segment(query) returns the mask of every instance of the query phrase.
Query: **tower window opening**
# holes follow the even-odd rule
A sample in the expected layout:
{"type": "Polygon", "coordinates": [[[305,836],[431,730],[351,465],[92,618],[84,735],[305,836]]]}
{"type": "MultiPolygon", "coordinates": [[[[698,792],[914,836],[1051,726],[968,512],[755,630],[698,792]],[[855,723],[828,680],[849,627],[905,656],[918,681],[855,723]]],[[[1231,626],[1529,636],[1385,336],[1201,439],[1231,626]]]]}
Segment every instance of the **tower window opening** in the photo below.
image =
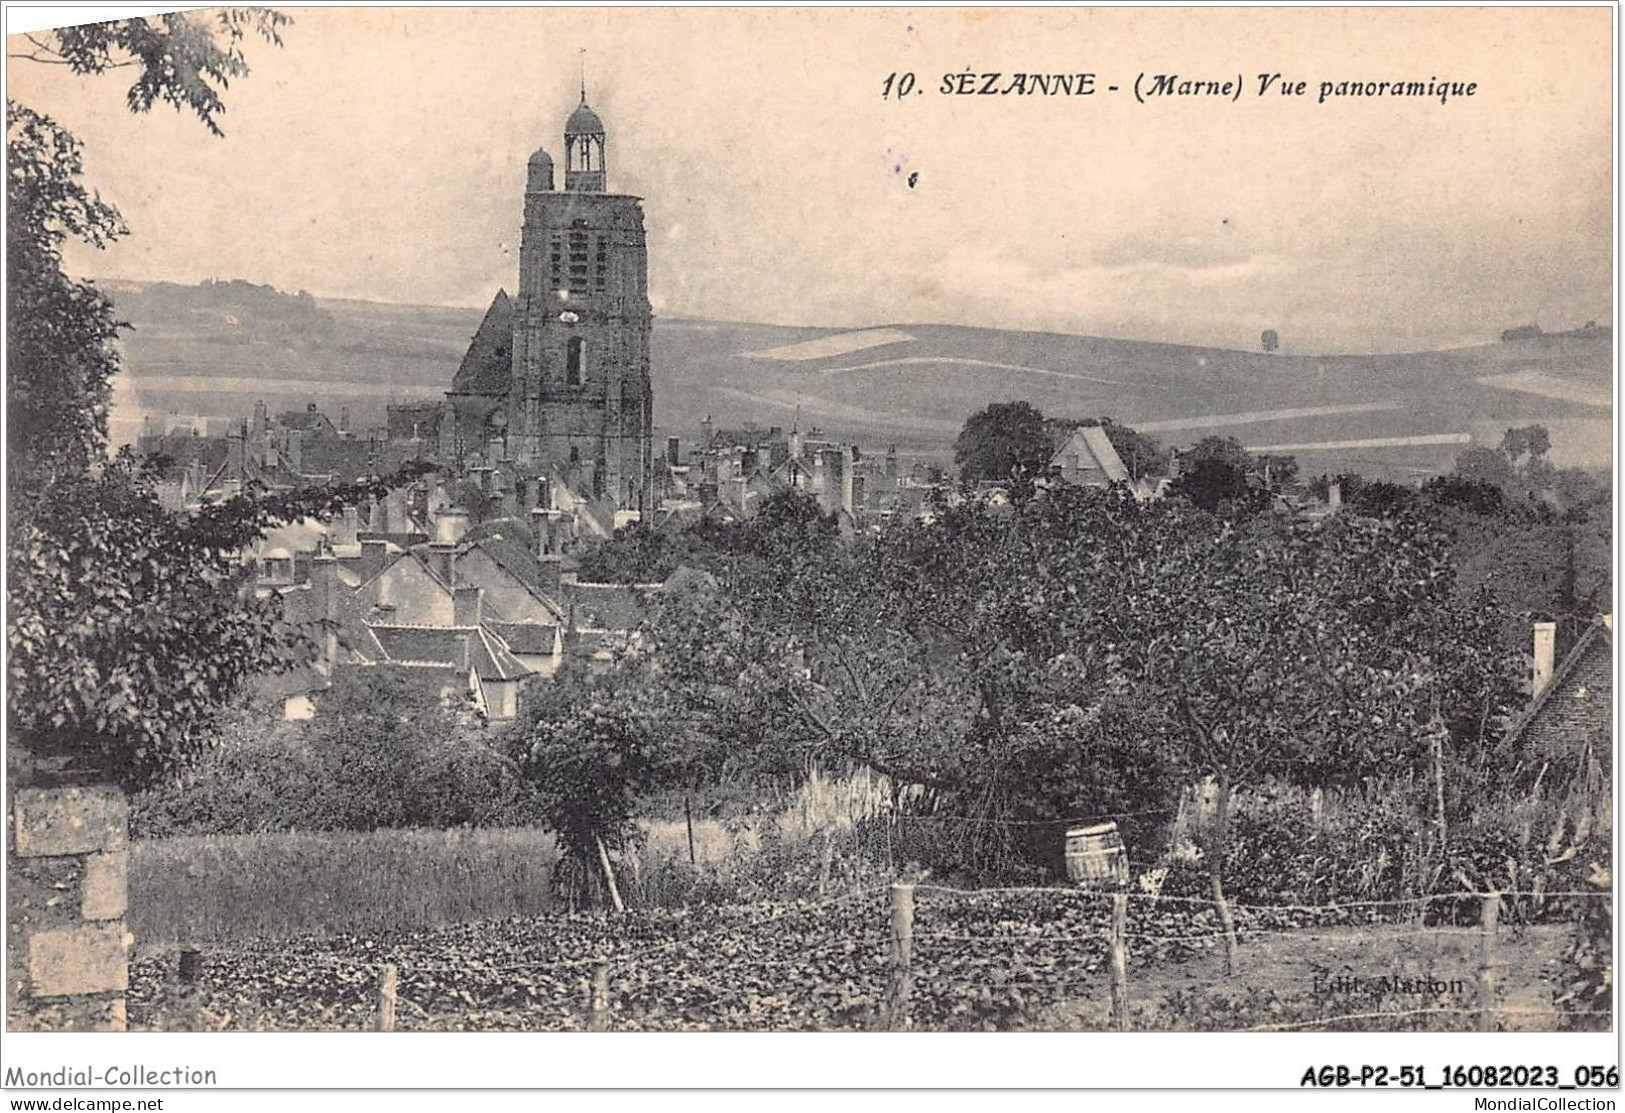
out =
{"type": "Polygon", "coordinates": [[[572,293],[583,294],[588,293],[589,279],[588,253],[589,241],[588,234],[583,230],[572,230],[569,234],[569,262],[570,288],[572,293]]]}
{"type": "Polygon", "coordinates": [[[573,445],[570,447],[569,460],[572,465],[575,465],[579,463],[579,448],[573,445]]]}
{"type": "Polygon", "coordinates": [[[584,340],[580,337],[571,337],[567,343],[566,356],[566,386],[581,386],[583,379],[584,347],[584,340]]]}

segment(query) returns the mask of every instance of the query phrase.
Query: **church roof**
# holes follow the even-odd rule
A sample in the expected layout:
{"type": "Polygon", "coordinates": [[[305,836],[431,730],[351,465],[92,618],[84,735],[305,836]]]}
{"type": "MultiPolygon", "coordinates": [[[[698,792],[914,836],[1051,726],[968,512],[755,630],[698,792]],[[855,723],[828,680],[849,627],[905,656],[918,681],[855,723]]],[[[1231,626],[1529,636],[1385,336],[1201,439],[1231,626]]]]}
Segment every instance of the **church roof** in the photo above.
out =
{"type": "Polygon", "coordinates": [[[599,117],[586,103],[585,98],[571,114],[566,123],[565,134],[583,134],[604,135],[604,127],[599,117]]]}
{"type": "Polygon", "coordinates": [[[512,301],[504,290],[499,290],[480,325],[454,377],[450,393],[495,396],[506,396],[511,383],[514,313],[512,301]]]}

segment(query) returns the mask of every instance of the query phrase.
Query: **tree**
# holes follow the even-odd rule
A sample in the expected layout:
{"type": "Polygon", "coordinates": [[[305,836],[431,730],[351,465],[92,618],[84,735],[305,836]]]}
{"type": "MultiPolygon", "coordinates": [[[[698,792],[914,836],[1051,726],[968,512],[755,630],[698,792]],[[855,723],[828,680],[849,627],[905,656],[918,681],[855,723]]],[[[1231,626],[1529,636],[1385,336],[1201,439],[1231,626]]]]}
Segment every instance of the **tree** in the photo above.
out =
{"type": "Polygon", "coordinates": [[[1004,482],[1016,477],[1034,477],[1046,466],[1053,451],[1042,414],[1026,401],[991,404],[969,417],[955,442],[955,461],[960,470],[961,479],[967,482],[1004,482]]]}
{"type": "Polygon", "coordinates": [[[78,763],[83,771],[140,784],[188,762],[208,747],[218,711],[258,674],[287,670],[309,659],[313,644],[305,631],[284,622],[277,598],[258,599],[237,554],[271,524],[329,515],[416,479],[423,468],[410,466],[385,479],[271,494],[246,493],[185,518],[163,509],[147,476],[125,454],[91,473],[62,475],[13,518],[8,538],[8,722],[15,741],[26,743],[44,770],[78,763]]]}
{"type": "Polygon", "coordinates": [[[8,102],[7,324],[8,492],[14,510],[20,509],[60,474],[82,474],[102,453],[106,444],[110,377],[118,369],[112,345],[119,329],[110,303],[94,286],[69,279],[62,271],[62,243],[71,235],[100,248],[126,231],[117,213],[81,184],[82,144],[48,118],[13,102],[8,102]]]}
{"type": "Polygon", "coordinates": [[[1274,353],[1279,349],[1280,341],[1279,335],[1277,331],[1273,329],[1265,329],[1261,335],[1261,344],[1262,350],[1266,353],[1274,353]]]}
{"type": "Polygon", "coordinates": [[[553,873],[554,886],[573,908],[606,890],[618,909],[623,905],[610,854],[625,847],[635,834],[632,821],[635,799],[660,784],[659,734],[639,694],[649,691],[638,679],[640,663],[624,658],[609,669],[595,672],[579,661],[570,661],[546,682],[529,684],[519,720],[510,728],[509,745],[520,770],[535,793],[538,812],[544,825],[558,836],[561,858],[553,873]]]}
{"type": "Polygon", "coordinates": [[[76,75],[97,75],[127,68],[138,71],[125,96],[130,112],[143,113],[160,101],[194,113],[212,134],[223,135],[217,120],[227,110],[220,94],[233,80],[250,73],[242,45],[251,34],[272,45],[281,46],[280,30],[293,22],[286,14],[266,8],[228,7],[211,11],[162,13],[154,16],[78,25],[20,36],[30,48],[10,53],[10,59],[68,67],[76,75]]]}
{"type": "MultiPolygon", "coordinates": [[[[70,235],[99,248],[125,231],[116,212],[80,182],[81,144],[46,116],[8,102],[8,375],[9,493],[8,722],[28,775],[108,776],[139,783],[192,758],[207,745],[214,716],[251,675],[295,665],[309,648],[271,607],[248,591],[234,555],[268,523],[332,511],[350,498],[387,489],[384,482],[258,498],[251,493],[184,520],[161,510],[150,484],[128,458],[106,461],[108,383],[117,370],[113,308],[94,287],[63,274],[60,249],[70,235]]],[[[259,9],[228,9],[210,14],[179,14],[70,28],[28,37],[31,49],[12,57],[94,75],[127,67],[137,71],[127,99],[133,112],[161,101],[192,110],[218,135],[219,89],[246,70],[239,43],[251,32],[275,42],[286,17],[259,9]]]]}

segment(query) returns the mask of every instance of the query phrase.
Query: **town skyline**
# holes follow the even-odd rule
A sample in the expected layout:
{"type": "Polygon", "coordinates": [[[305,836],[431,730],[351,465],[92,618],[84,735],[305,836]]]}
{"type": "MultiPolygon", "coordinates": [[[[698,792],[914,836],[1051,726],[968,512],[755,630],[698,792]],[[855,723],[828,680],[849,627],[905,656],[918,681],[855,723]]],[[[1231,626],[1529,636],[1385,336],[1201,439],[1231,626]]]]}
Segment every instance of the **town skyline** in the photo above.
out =
{"type": "Polygon", "coordinates": [[[105,252],[70,251],[69,268],[106,279],[184,282],[234,277],[327,296],[408,304],[482,306],[517,277],[518,193],[530,151],[559,144],[558,119],[577,100],[583,47],[590,96],[618,141],[610,156],[611,188],[648,198],[652,300],[657,316],[840,327],[939,322],[1250,349],[1263,328],[1278,328],[1286,351],[1406,351],[1488,342],[1503,328],[1534,322],[1553,330],[1612,315],[1609,112],[1581,77],[1608,69],[1607,12],[1456,12],[1366,18],[1359,13],[991,12],[1007,57],[971,63],[973,69],[1096,70],[1102,83],[1136,71],[1197,73],[1203,58],[1246,57],[1246,69],[1479,79],[1479,97],[1447,103],[1139,103],[1106,97],[994,100],[938,96],[937,77],[974,59],[978,22],[956,12],[731,12],[387,11],[296,10],[282,49],[249,42],[250,77],[235,83],[221,141],[164,108],[132,120],[119,87],[40,66],[13,65],[13,96],[51,114],[86,142],[86,178],[123,212],[132,234],[105,252]],[[930,92],[903,104],[881,101],[882,79],[912,66],[930,92]],[[851,45],[813,66],[798,60],[807,35],[851,45]],[[699,41],[733,60],[727,81],[706,74],[699,41]],[[1423,22],[1460,19],[1454,36],[1414,34],[1423,22]],[[1335,21],[1335,51],[1313,41],[1335,21]],[[1534,110],[1543,128],[1519,125],[1534,110]]]}

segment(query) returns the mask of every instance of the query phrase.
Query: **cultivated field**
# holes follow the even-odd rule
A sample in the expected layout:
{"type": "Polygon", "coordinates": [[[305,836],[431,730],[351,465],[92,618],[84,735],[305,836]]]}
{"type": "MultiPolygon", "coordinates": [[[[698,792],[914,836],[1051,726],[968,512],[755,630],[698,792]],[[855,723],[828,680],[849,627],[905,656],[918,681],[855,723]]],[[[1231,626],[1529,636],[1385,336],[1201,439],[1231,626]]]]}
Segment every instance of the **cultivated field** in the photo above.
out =
{"type": "MultiPolygon", "coordinates": [[[[396,973],[396,1026],[401,1030],[762,1030],[860,1030],[900,1026],[888,889],[875,885],[819,900],[607,914],[554,912],[414,931],[343,933],[202,947],[198,980],[181,983],[174,948],[151,949],[133,967],[129,1006],[132,1027],[168,1029],[367,1029],[376,1025],[379,978],[387,965],[396,973]],[[602,1013],[591,1015],[588,987],[596,975],[605,991],[602,1013]]],[[[1477,900],[1306,908],[1237,908],[1242,940],[1238,974],[1224,976],[1220,927],[1211,907],[1137,893],[1126,920],[1128,1027],[1139,1030],[1334,1029],[1552,1029],[1560,953],[1571,935],[1561,902],[1523,902],[1516,914],[1552,914],[1557,922],[1507,923],[1495,935],[1494,1018],[1481,1013],[1482,936],[1472,921],[1477,900]],[[1384,987],[1349,981],[1387,977],[1421,982],[1384,987]]],[[[1111,1026],[1110,897],[1063,889],[961,891],[922,883],[916,889],[905,1023],[924,1030],[1103,1029],[1111,1026]]]]}
{"type": "MultiPolygon", "coordinates": [[[[1302,453],[1307,471],[1350,470],[1388,478],[1448,470],[1464,433],[1496,441],[1507,426],[1607,420],[1612,404],[1611,342],[1606,336],[1568,336],[1422,353],[1320,356],[1250,352],[1073,335],[934,325],[849,330],[661,319],[654,326],[652,355],[657,424],[663,432],[691,437],[707,415],[723,426],[812,424],[873,449],[895,442],[905,451],[942,453],[969,414],[993,401],[1025,398],[1049,416],[1078,418],[1108,414],[1180,445],[1211,433],[1237,436],[1244,444],[1327,445],[1302,453]]],[[[185,288],[167,288],[160,297],[138,283],[111,285],[119,311],[137,326],[127,336],[114,433],[133,437],[143,410],[242,418],[260,397],[275,411],[317,402],[333,411],[347,404],[358,427],[381,419],[385,402],[435,398],[448,386],[483,311],[317,299],[324,327],[299,331],[254,321],[251,308],[191,305],[185,288]]],[[[1564,464],[1608,467],[1608,439],[1591,436],[1564,464]]]]}

